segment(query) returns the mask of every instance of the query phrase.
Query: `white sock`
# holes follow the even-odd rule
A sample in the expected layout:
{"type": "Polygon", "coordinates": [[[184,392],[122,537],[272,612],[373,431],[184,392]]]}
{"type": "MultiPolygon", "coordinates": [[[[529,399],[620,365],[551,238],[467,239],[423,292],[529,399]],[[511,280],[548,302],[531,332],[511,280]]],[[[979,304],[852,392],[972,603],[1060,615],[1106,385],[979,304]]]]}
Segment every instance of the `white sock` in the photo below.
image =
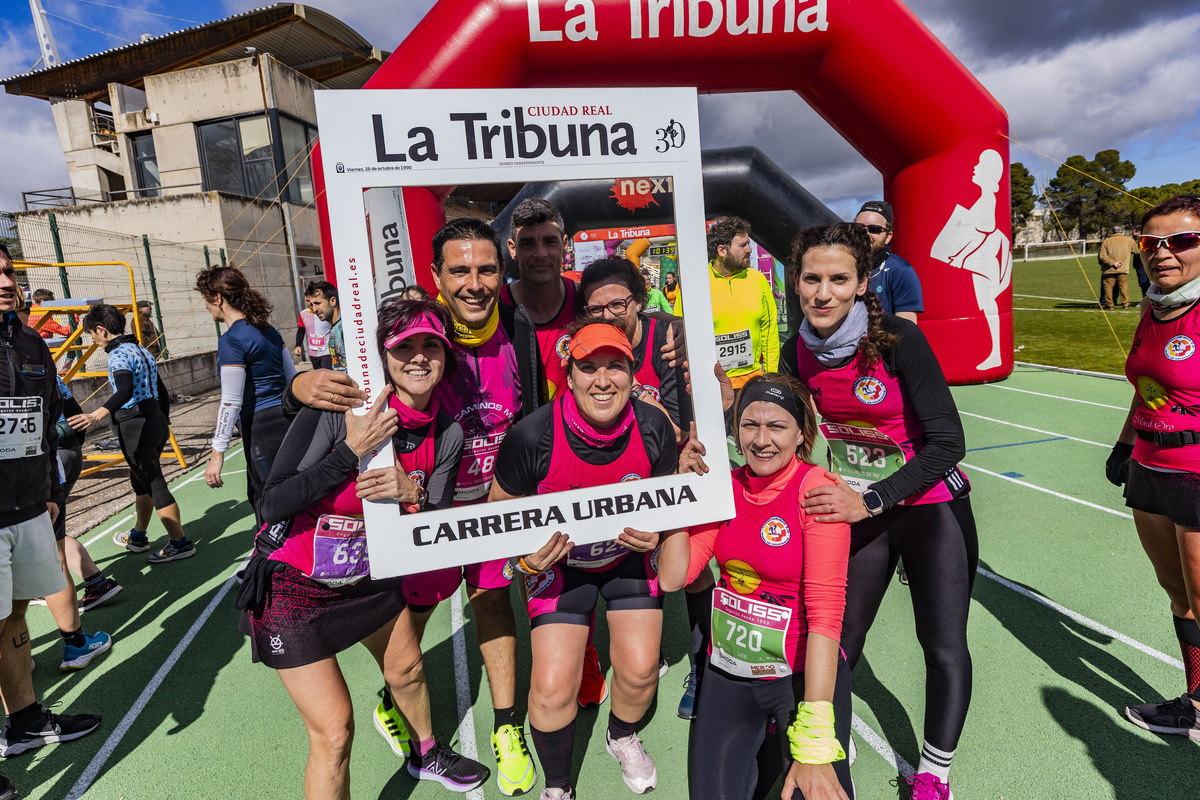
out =
{"type": "Polygon", "coordinates": [[[942,781],[947,783],[951,761],[954,755],[954,751],[943,751],[932,746],[928,741],[924,741],[917,773],[931,773],[942,781]]]}

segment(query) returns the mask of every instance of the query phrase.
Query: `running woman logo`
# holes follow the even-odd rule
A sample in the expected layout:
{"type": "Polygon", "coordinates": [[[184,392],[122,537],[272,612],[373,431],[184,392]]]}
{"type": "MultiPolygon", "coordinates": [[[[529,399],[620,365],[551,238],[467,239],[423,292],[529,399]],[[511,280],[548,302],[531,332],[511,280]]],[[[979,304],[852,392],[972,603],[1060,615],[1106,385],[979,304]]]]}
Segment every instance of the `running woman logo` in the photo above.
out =
{"type": "Polygon", "coordinates": [[[555,570],[547,570],[547,571],[533,575],[526,576],[525,581],[526,585],[527,595],[530,599],[537,597],[552,585],[555,579],[555,570]]]}
{"type": "Polygon", "coordinates": [[[872,376],[862,376],[853,383],[853,391],[856,398],[861,402],[867,405],[876,405],[885,399],[887,392],[886,386],[878,379],[872,376]]]}
{"type": "Polygon", "coordinates": [[[1169,360],[1176,361],[1182,361],[1187,359],[1194,355],[1196,351],[1196,344],[1190,337],[1181,334],[1174,337],[1169,340],[1164,349],[1164,354],[1169,360]]]}
{"type": "Polygon", "coordinates": [[[777,516],[772,516],[762,527],[760,533],[762,540],[768,545],[772,547],[777,547],[785,545],[791,539],[791,531],[785,520],[777,516]]]}
{"type": "Polygon", "coordinates": [[[424,470],[414,469],[408,473],[409,480],[410,479],[420,487],[424,489],[427,478],[427,476],[424,470]]]}
{"type": "Polygon", "coordinates": [[[275,635],[271,635],[269,638],[269,643],[271,648],[271,652],[276,655],[281,655],[285,654],[281,636],[275,635]]]}

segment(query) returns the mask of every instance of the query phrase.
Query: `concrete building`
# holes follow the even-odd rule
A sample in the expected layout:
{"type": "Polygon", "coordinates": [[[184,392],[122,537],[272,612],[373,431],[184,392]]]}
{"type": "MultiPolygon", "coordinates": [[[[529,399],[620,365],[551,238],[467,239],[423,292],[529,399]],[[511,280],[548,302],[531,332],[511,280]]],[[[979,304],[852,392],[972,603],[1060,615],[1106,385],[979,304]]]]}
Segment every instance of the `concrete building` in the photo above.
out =
{"type": "MultiPolygon", "coordinates": [[[[157,286],[174,288],[158,292],[172,358],[215,349],[215,331],[191,286],[207,252],[208,262],[238,265],[275,306],[274,322],[289,342],[294,333],[302,285],[322,273],[319,235],[309,154],[317,132],[313,93],[320,88],[360,88],[387,56],[343,23],[325,12],[298,4],[282,3],[3,80],[7,93],[45,98],[51,105],[70,176],[70,188],[25,191],[26,210],[15,216],[25,259],[35,261],[70,261],[131,260],[104,255],[96,242],[109,239],[112,253],[131,251],[117,241],[142,243],[142,237],[190,248],[193,255],[152,260],[157,286]]],[[[69,269],[70,291],[74,297],[111,296],[120,289],[96,268],[69,269]]],[[[135,265],[139,299],[150,295],[145,264],[135,265]]],[[[40,270],[50,285],[61,295],[58,276],[40,270]]]]}

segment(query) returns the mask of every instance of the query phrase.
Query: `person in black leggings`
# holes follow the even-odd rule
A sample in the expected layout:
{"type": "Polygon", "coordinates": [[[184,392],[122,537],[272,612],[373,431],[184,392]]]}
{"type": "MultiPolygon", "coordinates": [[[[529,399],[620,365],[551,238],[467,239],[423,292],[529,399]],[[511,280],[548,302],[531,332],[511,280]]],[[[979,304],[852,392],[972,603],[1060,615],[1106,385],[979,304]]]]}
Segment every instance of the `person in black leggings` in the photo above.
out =
{"type": "Polygon", "coordinates": [[[106,352],[111,383],[114,388],[113,396],[94,412],[72,416],[67,422],[76,430],[83,430],[111,415],[115,424],[122,452],[130,468],[130,481],[136,496],[136,519],[134,529],[114,534],[114,542],[132,552],[141,553],[151,549],[146,532],[152,510],[156,510],[171,539],[164,548],[147,557],[152,564],[191,558],[197,551],[184,534],[178,506],[163,476],[160,458],[169,436],[168,422],[163,410],[166,398],[159,399],[161,387],[154,358],[130,335],[125,335],[125,316],[112,305],[97,305],[90,310],[82,322],[83,328],[106,352]]]}
{"type": "Polygon", "coordinates": [[[799,334],[784,345],[780,371],[800,378],[812,391],[839,483],[809,491],[803,504],[821,520],[851,522],[851,543],[846,606],[841,642],[851,667],[855,666],[898,560],[903,557],[911,592],[917,636],[924,653],[927,671],[924,740],[918,772],[911,780],[913,800],[945,800],[951,796],[948,784],[949,766],[963,728],[971,696],[972,666],[966,638],[967,615],[978,558],[978,540],[969,498],[970,484],[956,465],[966,452],[962,425],[941,368],[920,329],[908,321],[886,314],[867,284],[870,269],[869,238],[863,226],[847,223],[800,231],[789,257],[804,319],[799,334]]]}

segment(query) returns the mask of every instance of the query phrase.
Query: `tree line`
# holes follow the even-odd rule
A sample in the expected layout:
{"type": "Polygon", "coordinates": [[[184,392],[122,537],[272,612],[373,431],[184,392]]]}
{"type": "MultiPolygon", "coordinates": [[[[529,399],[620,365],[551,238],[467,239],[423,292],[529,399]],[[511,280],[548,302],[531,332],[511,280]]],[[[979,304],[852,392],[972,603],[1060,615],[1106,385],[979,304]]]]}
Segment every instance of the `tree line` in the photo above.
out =
{"type": "Polygon", "coordinates": [[[1122,159],[1117,149],[1098,151],[1091,160],[1081,155],[1072,155],[1059,168],[1046,186],[1044,195],[1038,194],[1033,174],[1021,162],[1013,162],[1010,167],[1012,214],[1012,229],[1014,233],[1027,225],[1035,207],[1050,208],[1054,213],[1045,222],[1047,228],[1057,230],[1059,221],[1068,230],[1075,229],[1082,238],[1103,237],[1118,225],[1130,228],[1136,224],[1145,210],[1177,194],[1200,194],[1200,179],[1151,187],[1126,189],[1126,184],[1136,175],[1136,167],[1131,161],[1122,159]]]}

